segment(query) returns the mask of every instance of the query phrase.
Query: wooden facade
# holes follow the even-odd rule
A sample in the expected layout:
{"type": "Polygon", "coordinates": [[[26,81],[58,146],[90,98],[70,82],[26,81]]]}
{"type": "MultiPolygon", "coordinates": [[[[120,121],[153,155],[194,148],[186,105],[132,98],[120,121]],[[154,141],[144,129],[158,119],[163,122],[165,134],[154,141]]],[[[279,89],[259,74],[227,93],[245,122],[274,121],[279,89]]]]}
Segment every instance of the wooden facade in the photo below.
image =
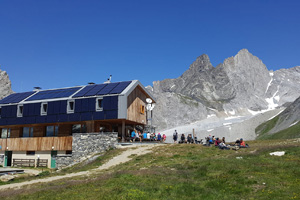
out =
{"type": "Polygon", "coordinates": [[[24,138],[14,138],[0,139],[0,145],[2,148],[2,150],[17,151],[41,151],[62,150],[72,150],[72,136],[68,136],[66,137],[44,137],[24,138]]]}
{"type": "Polygon", "coordinates": [[[143,92],[142,91],[140,87],[136,87],[131,93],[128,97],[127,104],[127,119],[141,124],[146,124],[147,120],[146,117],[146,113],[145,109],[146,105],[146,99],[147,97],[145,93],[143,92]]]}

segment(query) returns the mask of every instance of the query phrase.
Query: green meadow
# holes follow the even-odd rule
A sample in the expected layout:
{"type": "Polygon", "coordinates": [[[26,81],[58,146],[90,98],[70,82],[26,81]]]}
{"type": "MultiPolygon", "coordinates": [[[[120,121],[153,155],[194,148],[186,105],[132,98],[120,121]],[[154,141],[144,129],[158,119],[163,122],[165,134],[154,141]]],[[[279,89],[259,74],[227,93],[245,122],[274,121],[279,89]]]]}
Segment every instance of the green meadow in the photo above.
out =
{"type": "MultiPolygon", "coordinates": [[[[131,161],[117,166],[109,170],[96,173],[89,177],[79,177],[71,179],[66,179],[50,183],[33,185],[19,190],[2,192],[0,195],[1,199],[77,199],[166,199],[300,199],[300,139],[292,140],[273,140],[253,141],[247,142],[251,148],[237,150],[220,150],[214,147],[205,147],[201,145],[189,144],[170,144],[158,146],[153,149],[153,152],[142,156],[133,155],[131,161]],[[286,151],[285,155],[281,157],[277,156],[271,156],[268,154],[275,151],[286,151]]],[[[111,150],[107,152],[106,159],[108,159],[109,155],[114,156],[121,151],[117,150],[111,150]]],[[[103,163],[103,159],[100,158],[90,165],[97,167],[103,163]]],[[[78,166],[76,171],[81,171],[78,166]]],[[[82,166],[85,170],[88,166],[82,166]]]]}

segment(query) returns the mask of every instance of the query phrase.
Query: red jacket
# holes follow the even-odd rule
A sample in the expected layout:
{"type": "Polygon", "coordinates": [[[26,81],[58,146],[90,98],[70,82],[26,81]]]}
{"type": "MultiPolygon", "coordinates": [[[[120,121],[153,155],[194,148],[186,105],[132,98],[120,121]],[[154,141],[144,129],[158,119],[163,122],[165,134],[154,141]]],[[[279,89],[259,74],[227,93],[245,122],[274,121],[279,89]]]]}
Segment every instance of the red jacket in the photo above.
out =
{"type": "Polygon", "coordinates": [[[245,146],[245,142],[243,140],[240,142],[240,146],[245,146]]]}

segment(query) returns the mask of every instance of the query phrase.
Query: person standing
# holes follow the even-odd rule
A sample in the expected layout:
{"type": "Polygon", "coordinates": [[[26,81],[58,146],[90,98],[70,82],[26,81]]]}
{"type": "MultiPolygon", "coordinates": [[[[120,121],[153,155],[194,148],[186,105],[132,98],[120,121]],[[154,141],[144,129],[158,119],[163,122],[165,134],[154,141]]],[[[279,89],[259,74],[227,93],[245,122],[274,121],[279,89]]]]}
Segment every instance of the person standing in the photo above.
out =
{"type": "Polygon", "coordinates": [[[173,137],[174,143],[177,143],[178,135],[177,130],[175,130],[174,134],[173,132],[173,137]]]}

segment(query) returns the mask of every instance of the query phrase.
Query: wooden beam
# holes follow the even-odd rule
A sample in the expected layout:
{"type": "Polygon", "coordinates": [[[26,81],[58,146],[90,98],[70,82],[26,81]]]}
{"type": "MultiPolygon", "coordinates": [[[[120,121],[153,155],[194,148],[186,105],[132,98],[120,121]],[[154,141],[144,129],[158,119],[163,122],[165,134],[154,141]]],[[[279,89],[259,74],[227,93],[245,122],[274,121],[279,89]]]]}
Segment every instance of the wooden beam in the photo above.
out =
{"type": "Polygon", "coordinates": [[[122,142],[125,142],[125,120],[123,120],[122,123],[122,142]]]}

